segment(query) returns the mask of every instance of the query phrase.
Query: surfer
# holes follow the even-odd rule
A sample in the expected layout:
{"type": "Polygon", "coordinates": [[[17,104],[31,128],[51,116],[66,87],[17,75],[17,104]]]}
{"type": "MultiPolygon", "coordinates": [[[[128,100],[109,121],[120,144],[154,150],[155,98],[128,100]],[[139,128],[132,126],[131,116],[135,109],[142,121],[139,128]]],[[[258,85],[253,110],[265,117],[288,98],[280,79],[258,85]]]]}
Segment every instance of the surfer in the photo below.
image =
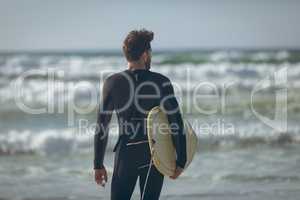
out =
{"type": "Polygon", "coordinates": [[[174,89],[169,79],[163,75],[150,70],[151,60],[151,42],[154,36],[153,32],[144,29],[132,31],[128,34],[123,43],[123,52],[128,62],[128,69],[111,75],[104,81],[97,119],[97,125],[94,140],[94,160],[95,180],[97,184],[104,186],[107,181],[107,172],[103,163],[108,137],[108,127],[113,111],[115,111],[118,119],[119,131],[119,137],[117,143],[114,148],[115,156],[111,187],[111,200],[130,200],[138,178],[142,200],[155,200],[159,199],[163,183],[164,177],[155,167],[151,162],[151,157],[146,130],[146,124],[147,112],[151,110],[154,106],[162,106],[167,114],[168,120],[171,125],[172,138],[176,151],[176,168],[173,175],[169,178],[175,179],[181,174],[186,162],[186,139],[183,132],[183,122],[177,101],[174,95],[174,89]]]}

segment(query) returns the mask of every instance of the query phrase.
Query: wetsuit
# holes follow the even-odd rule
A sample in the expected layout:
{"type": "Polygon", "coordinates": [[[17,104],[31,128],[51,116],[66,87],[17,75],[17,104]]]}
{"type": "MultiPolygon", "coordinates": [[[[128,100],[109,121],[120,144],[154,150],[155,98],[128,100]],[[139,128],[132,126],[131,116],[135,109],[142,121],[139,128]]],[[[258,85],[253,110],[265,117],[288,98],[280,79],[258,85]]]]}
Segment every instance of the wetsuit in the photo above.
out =
{"type": "MultiPolygon", "coordinates": [[[[155,106],[161,106],[166,112],[169,123],[177,125],[172,127],[172,139],[176,150],[177,158],[176,162],[177,166],[184,168],[186,160],[186,143],[183,131],[183,123],[177,100],[174,95],[174,89],[169,79],[161,74],[144,69],[140,69],[130,70],[128,69],[110,76],[104,81],[98,114],[97,124],[94,142],[94,169],[101,169],[103,166],[103,161],[108,138],[108,126],[111,119],[112,112],[115,111],[118,119],[119,131],[119,136],[118,141],[114,149],[116,153],[111,188],[111,200],[128,200],[130,199],[138,177],[140,186],[141,193],[142,193],[151,157],[148,144],[147,145],[146,121],[147,113],[155,106]]],[[[163,175],[152,165],[144,196],[144,200],[148,199],[155,200],[159,198],[163,183],[163,175]]]]}

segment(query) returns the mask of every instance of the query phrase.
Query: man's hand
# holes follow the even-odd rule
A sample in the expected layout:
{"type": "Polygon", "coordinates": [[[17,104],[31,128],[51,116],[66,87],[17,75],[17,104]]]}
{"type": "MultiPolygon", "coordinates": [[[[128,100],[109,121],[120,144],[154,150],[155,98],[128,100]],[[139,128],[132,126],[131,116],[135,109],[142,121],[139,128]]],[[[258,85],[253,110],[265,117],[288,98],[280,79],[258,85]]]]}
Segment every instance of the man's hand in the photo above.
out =
{"type": "Polygon", "coordinates": [[[107,173],[105,167],[104,167],[100,169],[95,169],[95,181],[97,184],[102,186],[103,187],[104,187],[106,182],[107,182],[107,173]]]}
{"type": "Polygon", "coordinates": [[[169,177],[172,179],[176,179],[179,175],[180,176],[183,171],[183,169],[182,168],[177,166],[175,170],[173,175],[169,177]]]}

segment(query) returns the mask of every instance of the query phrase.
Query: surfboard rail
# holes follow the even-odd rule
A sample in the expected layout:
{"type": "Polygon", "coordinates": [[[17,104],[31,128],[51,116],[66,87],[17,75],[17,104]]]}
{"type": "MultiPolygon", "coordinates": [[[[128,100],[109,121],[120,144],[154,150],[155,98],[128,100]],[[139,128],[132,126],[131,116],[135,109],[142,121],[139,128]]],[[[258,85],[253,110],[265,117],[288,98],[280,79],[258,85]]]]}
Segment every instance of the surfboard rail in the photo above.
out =
{"type": "MultiPolygon", "coordinates": [[[[154,106],[149,112],[147,118],[147,129],[148,141],[153,163],[159,172],[166,176],[172,176],[176,167],[176,151],[172,141],[171,135],[171,131],[167,116],[159,106],[154,106]]],[[[189,122],[183,118],[184,126],[184,133],[186,136],[186,149],[187,159],[186,164],[184,170],[189,166],[193,159],[198,147],[198,139],[196,134],[189,122]]]]}

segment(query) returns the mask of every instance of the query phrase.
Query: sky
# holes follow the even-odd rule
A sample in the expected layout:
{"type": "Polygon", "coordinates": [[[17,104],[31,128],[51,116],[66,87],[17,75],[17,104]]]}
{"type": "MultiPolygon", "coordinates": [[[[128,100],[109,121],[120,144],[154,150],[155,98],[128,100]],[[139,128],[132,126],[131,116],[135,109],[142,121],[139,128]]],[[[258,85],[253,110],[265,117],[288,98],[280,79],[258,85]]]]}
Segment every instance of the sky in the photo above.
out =
{"type": "Polygon", "coordinates": [[[287,48],[300,49],[300,43],[300,1],[296,0],[178,0],[167,1],[151,0],[146,1],[140,0],[119,0],[103,1],[97,0],[0,0],[0,50],[84,50],[95,49],[99,50],[120,49],[124,38],[130,30],[144,28],[154,31],[155,37],[152,46],[158,49],[180,49],[196,48],[200,49],[227,48],[287,48]]]}

